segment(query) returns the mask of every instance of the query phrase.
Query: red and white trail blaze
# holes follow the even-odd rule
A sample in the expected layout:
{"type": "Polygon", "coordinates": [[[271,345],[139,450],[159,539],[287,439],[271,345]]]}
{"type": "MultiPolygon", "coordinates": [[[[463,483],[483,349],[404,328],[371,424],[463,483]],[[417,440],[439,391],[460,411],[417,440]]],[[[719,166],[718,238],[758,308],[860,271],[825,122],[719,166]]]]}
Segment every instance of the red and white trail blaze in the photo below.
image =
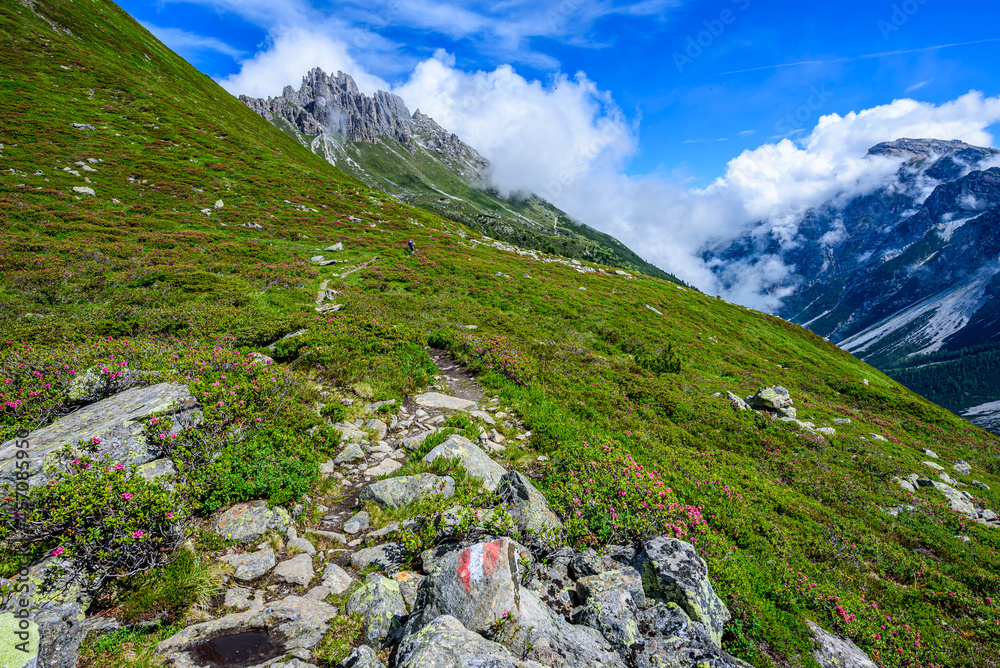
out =
{"type": "Polygon", "coordinates": [[[466,593],[470,592],[472,583],[482,580],[484,576],[492,575],[495,571],[500,558],[500,552],[503,540],[497,540],[486,544],[478,544],[465,549],[459,554],[457,572],[461,583],[466,593]]]}

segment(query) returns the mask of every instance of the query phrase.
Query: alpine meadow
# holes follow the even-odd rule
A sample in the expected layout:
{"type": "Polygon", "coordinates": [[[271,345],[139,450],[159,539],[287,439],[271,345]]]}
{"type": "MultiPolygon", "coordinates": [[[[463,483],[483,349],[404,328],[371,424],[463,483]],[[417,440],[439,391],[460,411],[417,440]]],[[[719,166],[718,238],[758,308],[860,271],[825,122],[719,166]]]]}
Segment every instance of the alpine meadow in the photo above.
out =
{"type": "Polygon", "coordinates": [[[432,194],[451,178],[438,162],[394,191],[411,160],[429,165],[431,151],[390,136],[317,151],[299,127],[274,125],[178,56],[109,0],[0,0],[0,478],[6,490],[0,515],[1,657],[9,667],[240,666],[437,666],[984,667],[1000,665],[1000,438],[940,407],[800,325],[703,293],[537,198],[506,206],[501,195],[458,182],[447,193],[479,202],[453,206],[432,194]],[[332,154],[351,157],[354,176],[327,161],[332,154]],[[543,222],[564,217],[563,234],[543,222]]]}

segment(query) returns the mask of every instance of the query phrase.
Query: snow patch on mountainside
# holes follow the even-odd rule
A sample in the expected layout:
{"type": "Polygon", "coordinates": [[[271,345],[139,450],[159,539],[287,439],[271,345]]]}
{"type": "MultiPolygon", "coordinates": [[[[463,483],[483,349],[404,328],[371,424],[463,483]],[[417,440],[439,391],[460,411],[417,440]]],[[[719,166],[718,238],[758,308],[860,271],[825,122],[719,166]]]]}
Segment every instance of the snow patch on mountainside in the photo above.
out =
{"type": "Polygon", "coordinates": [[[910,354],[926,354],[938,351],[948,338],[966,326],[980,305],[985,289],[995,272],[990,270],[968,282],[951,287],[896,313],[873,326],[840,342],[839,346],[855,355],[863,358],[877,351],[883,354],[887,351],[913,349],[910,354]]]}

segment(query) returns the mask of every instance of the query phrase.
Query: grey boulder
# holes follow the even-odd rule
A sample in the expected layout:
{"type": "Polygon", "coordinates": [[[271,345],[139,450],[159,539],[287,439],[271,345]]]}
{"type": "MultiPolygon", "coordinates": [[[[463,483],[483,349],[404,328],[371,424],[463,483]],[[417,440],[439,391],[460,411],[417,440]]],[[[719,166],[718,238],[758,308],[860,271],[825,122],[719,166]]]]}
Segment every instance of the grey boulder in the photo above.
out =
{"type": "Polygon", "coordinates": [[[276,566],[276,557],[272,548],[268,546],[255,552],[221,556],[219,560],[236,568],[234,578],[246,582],[257,579],[276,566]]]}
{"type": "Polygon", "coordinates": [[[329,589],[334,594],[341,594],[347,591],[350,587],[353,581],[350,575],[342,568],[335,563],[331,563],[326,566],[323,572],[321,580],[321,585],[329,589]]]}
{"type": "Polygon", "coordinates": [[[407,608],[398,583],[395,579],[390,579],[373,572],[366,578],[365,584],[352,595],[346,604],[346,611],[349,615],[358,614],[363,617],[365,628],[365,643],[376,649],[383,649],[391,633],[402,626],[402,622],[407,615],[407,608]]]}
{"type": "Polygon", "coordinates": [[[435,447],[421,460],[429,464],[439,457],[459,460],[469,475],[482,481],[485,488],[495,492],[506,470],[495,462],[482,450],[471,441],[463,436],[454,435],[435,447]]]}
{"type": "Polygon", "coordinates": [[[291,517],[285,509],[278,507],[270,510],[263,501],[256,501],[250,504],[244,503],[235,505],[220,514],[214,523],[213,529],[218,536],[246,544],[253,543],[257,541],[269,531],[273,530],[284,534],[291,522],[291,517]]]}
{"type": "Polygon", "coordinates": [[[645,599],[641,580],[637,571],[630,567],[617,571],[611,571],[585,577],[577,581],[577,594],[583,602],[583,609],[579,617],[579,622],[599,631],[619,653],[626,652],[640,639],[639,624],[636,615],[644,607],[645,599]]]}
{"type": "Polygon", "coordinates": [[[406,476],[383,480],[370,484],[363,489],[360,496],[361,501],[369,501],[384,507],[398,508],[429,496],[441,496],[448,499],[455,494],[455,486],[454,479],[449,476],[438,476],[428,473],[406,476]]]}
{"type": "Polygon", "coordinates": [[[512,471],[503,475],[498,485],[496,492],[504,501],[510,514],[522,530],[539,534],[544,534],[562,529],[562,523],[558,516],[551,510],[543,494],[539,492],[525,475],[517,471],[512,471]]]}
{"type": "Polygon", "coordinates": [[[428,392],[414,397],[415,402],[420,406],[426,408],[451,410],[470,411],[478,409],[476,402],[435,392],[428,392]]]}
{"type": "Polygon", "coordinates": [[[385,666],[378,658],[374,650],[367,645],[360,645],[352,651],[350,655],[343,660],[338,664],[337,668],[385,668],[385,666]]]}
{"type": "Polygon", "coordinates": [[[790,408],[793,403],[788,390],[780,385],[760,388],[757,393],[748,399],[747,403],[753,408],[760,410],[778,411],[784,409],[790,408]]]}
{"type": "Polygon", "coordinates": [[[632,564],[641,575],[646,596],[654,601],[675,603],[685,611],[692,620],[704,625],[715,645],[721,645],[723,626],[731,617],[727,607],[716,594],[708,577],[707,566],[691,544],[673,538],[657,537],[644,541],[632,564]]]}

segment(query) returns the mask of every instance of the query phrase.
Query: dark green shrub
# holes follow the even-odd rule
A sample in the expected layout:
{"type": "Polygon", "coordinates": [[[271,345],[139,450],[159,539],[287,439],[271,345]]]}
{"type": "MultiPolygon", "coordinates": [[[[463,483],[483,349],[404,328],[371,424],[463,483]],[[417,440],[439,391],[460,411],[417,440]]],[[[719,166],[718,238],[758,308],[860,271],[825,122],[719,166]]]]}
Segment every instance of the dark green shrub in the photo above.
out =
{"type": "Polygon", "coordinates": [[[266,499],[275,505],[293,501],[305,493],[318,475],[319,456],[309,438],[302,438],[282,430],[269,430],[256,433],[245,440],[227,442],[213,461],[191,475],[195,493],[201,500],[201,506],[207,513],[233,503],[256,499],[266,499]]]}

